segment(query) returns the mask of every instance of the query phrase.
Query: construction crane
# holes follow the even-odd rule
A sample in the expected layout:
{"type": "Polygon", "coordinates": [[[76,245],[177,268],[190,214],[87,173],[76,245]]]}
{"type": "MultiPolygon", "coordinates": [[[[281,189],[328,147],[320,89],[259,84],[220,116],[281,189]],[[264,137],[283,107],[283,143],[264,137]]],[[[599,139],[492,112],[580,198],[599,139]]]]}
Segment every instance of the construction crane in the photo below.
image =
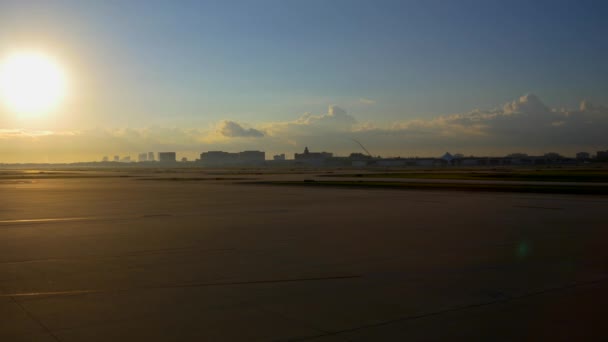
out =
{"type": "Polygon", "coordinates": [[[369,151],[364,147],[362,143],[361,143],[357,140],[353,138],[352,140],[360,146],[367,154],[370,158],[374,158],[373,157],[369,151]]]}

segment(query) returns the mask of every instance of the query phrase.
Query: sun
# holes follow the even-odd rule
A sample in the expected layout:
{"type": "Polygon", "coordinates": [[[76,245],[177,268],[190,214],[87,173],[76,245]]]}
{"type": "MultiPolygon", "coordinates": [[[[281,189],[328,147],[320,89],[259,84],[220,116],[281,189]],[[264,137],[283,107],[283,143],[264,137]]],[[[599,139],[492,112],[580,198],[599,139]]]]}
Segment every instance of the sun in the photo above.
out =
{"type": "Polygon", "coordinates": [[[0,100],[11,110],[21,115],[34,116],[50,112],[58,106],[67,94],[67,80],[65,72],[53,58],[42,53],[34,52],[20,52],[10,54],[0,62],[0,100]]]}

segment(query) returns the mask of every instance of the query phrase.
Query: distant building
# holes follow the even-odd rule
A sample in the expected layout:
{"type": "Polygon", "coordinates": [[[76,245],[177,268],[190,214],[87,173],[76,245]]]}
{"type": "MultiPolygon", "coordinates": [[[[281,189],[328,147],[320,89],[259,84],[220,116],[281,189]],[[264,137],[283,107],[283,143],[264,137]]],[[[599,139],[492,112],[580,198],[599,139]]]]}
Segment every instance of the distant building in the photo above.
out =
{"type": "Polygon", "coordinates": [[[155,159],[154,152],[148,152],[147,162],[148,161],[155,161],[155,159]]]}
{"type": "Polygon", "coordinates": [[[148,154],[146,153],[140,153],[138,156],[138,161],[141,162],[146,162],[148,158],[148,154]]]}
{"type": "Polygon", "coordinates": [[[512,153],[506,156],[508,158],[522,159],[530,157],[525,153],[512,153]]]}
{"type": "Polygon", "coordinates": [[[596,155],[596,159],[602,161],[608,161],[608,151],[598,151],[596,155]]]}
{"type": "Polygon", "coordinates": [[[182,157],[181,160],[181,162],[187,162],[188,161],[187,157],[182,157]]]}
{"type": "Polygon", "coordinates": [[[124,162],[131,162],[131,158],[130,156],[126,156],[122,158],[121,161],[124,162]]]}
{"type": "Polygon", "coordinates": [[[454,158],[454,156],[448,152],[447,152],[439,159],[441,159],[448,163],[451,163],[454,158]]]}
{"type": "Polygon", "coordinates": [[[551,161],[555,160],[559,160],[565,158],[558,153],[554,152],[549,152],[551,153],[545,153],[543,157],[547,160],[551,160],[551,161]]]}
{"type": "Polygon", "coordinates": [[[582,161],[590,159],[590,154],[587,152],[580,152],[576,154],[576,159],[580,161],[582,161]]]}
{"type": "Polygon", "coordinates": [[[245,164],[263,164],[265,161],[265,152],[259,151],[245,151],[238,153],[239,164],[240,163],[245,164]]]}
{"type": "Polygon", "coordinates": [[[275,155],[273,156],[273,160],[278,161],[285,161],[286,159],[285,154],[281,154],[279,155],[275,155]]]}
{"type": "Polygon", "coordinates": [[[354,167],[364,167],[368,165],[371,161],[373,159],[371,156],[361,153],[351,153],[348,158],[349,162],[350,160],[350,165],[354,167]]]}
{"type": "Polygon", "coordinates": [[[406,165],[406,160],[401,158],[384,158],[376,161],[375,160],[375,164],[376,166],[389,167],[401,167],[406,165]]]}
{"type": "Polygon", "coordinates": [[[115,155],[113,158],[113,159],[115,162],[119,162],[120,161],[120,157],[119,155],[115,155]]]}
{"type": "Polygon", "coordinates": [[[245,151],[236,153],[232,153],[221,151],[210,151],[201,153],[200,158],[200,162],[209,166],[223,166],[240,165],[244,166],[259,165],[263,165],[265,162],[265,152],[259,151],[245,151]]]}
{"type": "Polygon", "coordinates": [[[109,157],[108,156],[104,156],[102,160],[104,162],[108,162],[109,161],[109,157]]]}
{"type": "Polygon", "coordinates": [[[159,152],[158,154],[158,158],[159,162],[164,163],[162,162],[167,163],[176,162],[176,152],[159,152]]]}
{"type": "Polygon", "coordinates": [[[367,160],[372,159],[372,157],[368,155],[366,155],[362,153],[351,153],[348,158],[351,160],[367,160]]]}
{"type": "Polygon", "coordinates": [[[333,157],[333,153],[325,152],[310,152],[307,146],[303,153],[294,153],[294,159],[296,163],[311,164],[318,165],[323,164],[331,158],[333,157]]]}
{"type": "Polygon", "coordinates": [[[200,162],[210,165],[235,164],[238,159],[238,153],[232,153],[221,151],[209,151],[201,153],[200,158],[200,162]]]}

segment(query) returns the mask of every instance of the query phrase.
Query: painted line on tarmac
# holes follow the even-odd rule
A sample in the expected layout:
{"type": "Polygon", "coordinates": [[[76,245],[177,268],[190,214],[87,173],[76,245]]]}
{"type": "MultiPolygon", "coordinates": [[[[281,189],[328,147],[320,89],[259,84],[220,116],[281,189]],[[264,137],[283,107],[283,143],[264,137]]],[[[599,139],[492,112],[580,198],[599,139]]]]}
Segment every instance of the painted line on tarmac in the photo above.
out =
{"type": "Polygon", "coordinates": [[[171,214],[146,214],[144,215],[118,216],[96,217],[75,217],[53,218],[24,219],[0,220],[0,227],[5,226],[20,225],[54,223],[68,222],[85,221],[102,221],[125,220],[150,219],[153,218],[165,218],[176,217],[171,214]]]}
{"type": "Polygon", "coordinates": [[[235,251],[235,248],[227,248],[205,249],[194,246],[192,247],[181,247],[144,250],[138,250],[121,254],[111,255],[105,255],[101,254],[95,255],[88,255],[72,256],[52,258],[29,259],[6,261],[0,261],[0,266],[19,264],[38,263],[61,262],[88,262],[92,260],[117,259],[137,257],[143,257],[166,254],[186,253],[190,252],[197,253],[202,253],[206,254],[211,253],[235,251]]]}
{"type": "Polygon", "coordinates": [[[17,224],[38,223],[56,222],[75,221],[79,221],[88,220],[101,219],[98,217],[69,217],[67,218],[53,218],[31,219],[22,219],[4,220],[0,220],[0,224],[17,224]]]}
{"type": "Polygon", "coordinates": [[[0,294],[0,298],[12,297],[16,298],[25,297],[56,296],[65,296],[100,293],[125,292],[136,290],[172,289],[177,288],[193,288],[238,285],[248,285],[267,284],[282,283],[331,280],[340,280],[362,278],[362,275],[344,275],[340,276],[315,277],[303,278],[294,278],[245,281],[223,282],[196,283],[172,284],[153,286],[143,286],[139,287],[125,288],[89,290],[85,289],[81,290],[54,291],[44,292],[29,292],[5,294],[0,294]]]}
{"type": "Polygon", "coordinates": [[[564,210],[564,208],[558,207],[549,207],[537,206],[519,205],[515,205],[512,207],[520,208],[535,209],[554,210],[564,210]]]}
{"type": "Polygon", "coordinates": [[[69,291],[60,291],[38,292],[19,293],[7,294],[1,294],[0,297],[25,297],[48,296],[52,296],[71,295],[86,294],[102,292],[101,290],[73,290],[69,291]]]}

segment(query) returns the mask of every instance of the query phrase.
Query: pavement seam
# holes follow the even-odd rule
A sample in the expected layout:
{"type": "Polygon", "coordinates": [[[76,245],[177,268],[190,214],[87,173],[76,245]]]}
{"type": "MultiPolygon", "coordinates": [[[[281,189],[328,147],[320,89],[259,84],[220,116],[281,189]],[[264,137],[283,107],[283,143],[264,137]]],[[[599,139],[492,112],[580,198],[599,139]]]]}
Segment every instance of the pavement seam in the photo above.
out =
{"type": "Polygon", "coordinates": [[[50,336],[56,341],[58,342],[62,342],[60,338],[51,331],[42,321],[37,318],[20,303],[13,297],[11,296],[10,298],[12,301],[14,303],[32,320],[36,323],[50,336]]]}
{"type": "Polygon", "coordinates": [[[605,281],[608,281],[608,275],[599,279],[591,280],[592,281],[579,282],[568,285],[536,291],[516,296],[505,295],[499,299],[486,302],[464,305],[422,314],[403,317],[372,324],[367,324],[347,329],[339,330],[328,333],[315,336],[293,338],[288,341],[305,341],[357,331],[372,328],[384,326],[396,323],[421,319],[429,317],[437,316],[449,313],[468,310],[471,309],[505,303],[516,300],[528,298],[575,288],[585,286],[598,284],[605,281]]]}
{"type": "MultiPolygon", "coordinates": [[[[256,310],[264,314],[275,316],[287,321],[295,323],[305,328],[314,330],[318,333],[325,334],[331,333],[332,332],[317,327],[310,324],[303,320],[291,317],[282,313],[271,310],[266,309],[261,307],[261,306],[256,304],[249,301],[243,302],[252,306],[256,310]]],[[[275,341],[283,341],[283,339],[279,339],[275,341]]]]}

